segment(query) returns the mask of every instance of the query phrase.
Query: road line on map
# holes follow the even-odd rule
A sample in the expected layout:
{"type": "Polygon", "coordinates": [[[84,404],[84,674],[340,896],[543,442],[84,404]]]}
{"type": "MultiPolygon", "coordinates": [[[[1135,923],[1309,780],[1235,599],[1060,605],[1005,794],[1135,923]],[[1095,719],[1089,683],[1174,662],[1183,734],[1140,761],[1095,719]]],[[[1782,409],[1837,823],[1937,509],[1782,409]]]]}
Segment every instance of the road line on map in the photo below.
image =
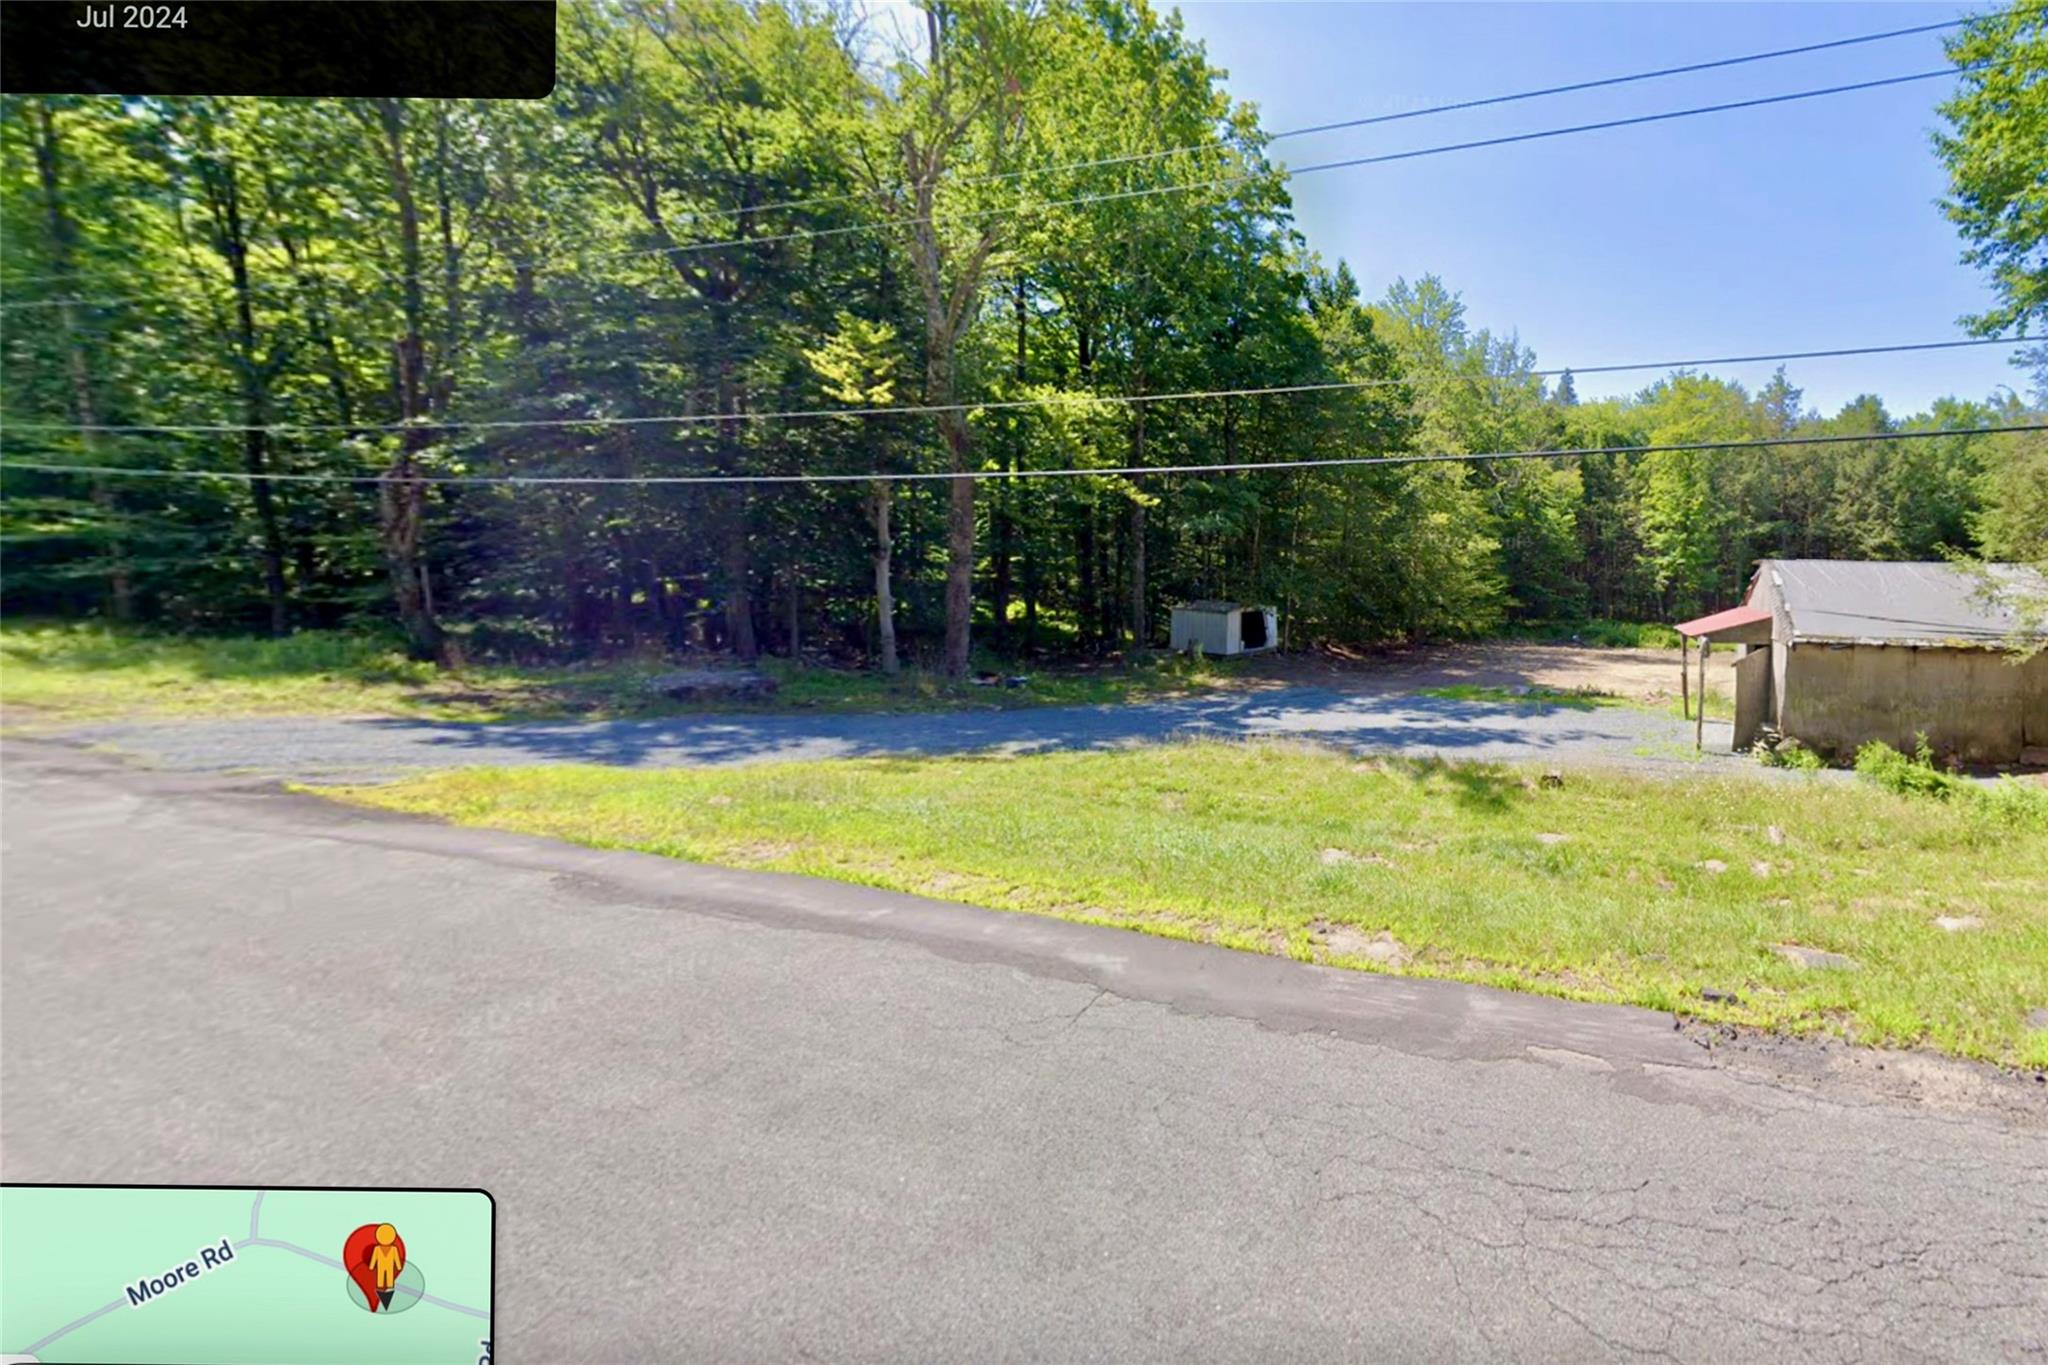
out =
{"type": "Polygon", "coordinates": [[[64,1336],[77,1329],[122,1306],[123,1299],[116,1299],[96,1310],[72,1322],[24,1348],[23,1354],[33,1355],[64,1336]]]}

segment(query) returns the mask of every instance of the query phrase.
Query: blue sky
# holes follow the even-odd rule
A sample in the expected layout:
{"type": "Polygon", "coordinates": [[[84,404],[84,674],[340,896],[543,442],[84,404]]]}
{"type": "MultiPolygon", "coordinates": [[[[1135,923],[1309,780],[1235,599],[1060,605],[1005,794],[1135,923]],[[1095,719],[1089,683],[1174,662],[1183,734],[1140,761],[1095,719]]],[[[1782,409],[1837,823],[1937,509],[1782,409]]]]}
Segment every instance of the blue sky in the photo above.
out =
{"type": "MultiPolygon", "coordinates": [[[[1956,319],[1985,305],[1989,296],[1936,204],[1945,181],[1928,139],[1952,79],[1302,177],[1293,186],[1299,225],[1325,260],[1348,259],[1370,298],[1398,277],[1435,273],[1463,295],[1473,325],[1518,332],[1544,368],[1934,340],[1965,336],[1956,319]]],[[[1912,26],[1958,16],[1957,6],[1910,4],[1391,4],[1205,0],[1180,6],[1187,27],[1270,131],[1912,26]]],[[[1276,159],[1302,164],[1912,73],[1944,65],[1938,33],[1613,88],[1276,142],[1276,159]]],[[[1861,392],[1878,392],[1895,414],[1917,411],[1942,394],[1981,398],[2000,386],[2027,387],[2000,347],[1908,356],[1796,362],[1788,370],[1811,404],[1829,412],[1861,392]]],[[[1586,398],[1635,390],[1655,375],[1587,377],[1578,386],[1586,398]]],[[[1715,367],[1755,387],[1771,367],[1715,367]]]]}

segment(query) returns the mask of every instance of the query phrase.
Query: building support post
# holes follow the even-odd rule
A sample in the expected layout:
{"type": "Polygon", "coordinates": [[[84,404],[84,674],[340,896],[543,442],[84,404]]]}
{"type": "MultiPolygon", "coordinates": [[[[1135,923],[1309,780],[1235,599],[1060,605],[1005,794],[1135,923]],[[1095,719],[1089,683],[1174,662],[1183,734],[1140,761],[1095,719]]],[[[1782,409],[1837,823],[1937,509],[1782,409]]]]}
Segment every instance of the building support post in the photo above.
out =
{"type": "Polygon", "coordinates": [[[1696,752],[1703,752],[1704,715],[1706,707],[1707,692],[1706,669],[1711,640],[1703,636],[1701,640],[1698,665],[1699,675],[1699,698],[1696,721],[1696,752]]]}
{"type": "Polygon", "coordinates": [[[1689,638],[1681,633],[1681,684],[1682,718],[1691,718],[1689,683],[1690,656],[1689,651],[1689,638]]]}

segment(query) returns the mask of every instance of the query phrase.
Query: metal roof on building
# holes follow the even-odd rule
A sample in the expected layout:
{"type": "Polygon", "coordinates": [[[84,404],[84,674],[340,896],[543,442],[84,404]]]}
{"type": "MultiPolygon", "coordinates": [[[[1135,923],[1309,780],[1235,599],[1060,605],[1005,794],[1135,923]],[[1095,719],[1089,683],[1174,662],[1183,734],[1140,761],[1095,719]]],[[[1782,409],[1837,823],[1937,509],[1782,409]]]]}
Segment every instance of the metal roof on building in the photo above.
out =
{"type": "Polygon", "coordinates": [[[1678,624],[1674,627],[1680,634],[1692,637],[1714,636],[1722,632],[1739,631],[1744,627],[1764,624],[1772,621],[1772,614],[1767,609],[1745,605],[1725,610],[1678,624]]]}
{"type": "Polygon", "coordinates": [[[1983,646],[2004,643],[2021,630],[2015,599],[2019,593],[2048,594],[2048,580],[2023,564],[1991,564],[1974,569],[1943,562],[1893,562],[1771,559],[1759,562],[1759,576],[1770,574],[1789,616],[1793,641],[1934,646],[1949,644],[1983,646]]]}

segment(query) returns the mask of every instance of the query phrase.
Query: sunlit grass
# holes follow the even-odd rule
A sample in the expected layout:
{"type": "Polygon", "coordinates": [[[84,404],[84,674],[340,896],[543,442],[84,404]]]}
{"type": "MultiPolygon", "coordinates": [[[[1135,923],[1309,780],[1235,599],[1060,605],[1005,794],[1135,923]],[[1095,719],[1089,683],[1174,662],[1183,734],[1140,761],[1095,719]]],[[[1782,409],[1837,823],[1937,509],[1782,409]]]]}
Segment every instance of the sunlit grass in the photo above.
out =
{"type": "Polygon", "coordinates": [[[2048,1005],[2048,828],[2016,828],[1965,808],[1838,781],[1666,780],[1574,772],[1555,790],[1503,766],[1357,761],[1303,745],[1202,743],[1028,757],[866,760],[657,772],[588,768],[456,771],[341,794],[367,804],[696,861],[795,872],[1363,967],[1359,946],[1386,932],[1413,956],[1402,970],[1794,1031],[1831,1030],[1865,1043],[1930,1046],[1961,1055],[2048,1066],[2048,1035],[2025,1030],[2026,1011],[2048,1005]],[[1800,968],[1772,951],[1783,942],[1847,954],[1861,965],[1843,972],[1800,968]]]}
{"type": "Polygon", "coordinates": [[[1627,699],[1587,689],[1560,689],[1536,686],[1516,688],[1470,684],[1451,684],[1417,689],[1415,695],[1484,703],[1567,708],[1581,710],[1633,705],[1627,699]]]}

